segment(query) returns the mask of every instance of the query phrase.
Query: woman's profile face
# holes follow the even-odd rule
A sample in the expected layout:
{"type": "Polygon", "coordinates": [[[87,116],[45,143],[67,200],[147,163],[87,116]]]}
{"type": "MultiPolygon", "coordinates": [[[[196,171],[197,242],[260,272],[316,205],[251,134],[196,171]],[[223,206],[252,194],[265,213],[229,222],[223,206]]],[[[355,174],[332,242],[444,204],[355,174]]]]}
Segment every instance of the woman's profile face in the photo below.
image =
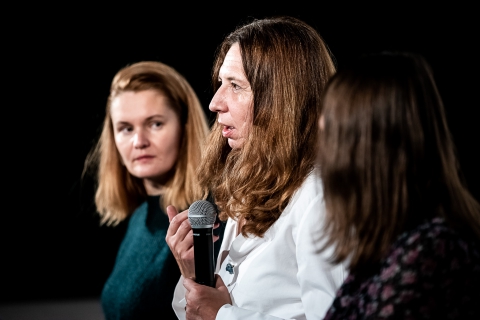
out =
{"type": "Polygon", "coordinates": [[[181,132],[181,126],[178,116],[169,105],[168,99],[161,93],[155,90],[146,90],[137,92],[129,91],[120,94],[112,100],[110,112],[113,125],[115,144],[123,162],[130,174],[138,178],[146,180],[152,183],[163,185],[168,181],[169,175],[177,160],[179,152],[181,132]]]}
{"type": "Polygon", "coordinates": [[[221,84],[211,101],[209,108],[212,112],[218,112],[217,121],[222,127],[222,133],[223,137],[227,138],[231,148],[236,148],[241,147],[247,135],[252,122],[252,116],[253,94],[250,84],[245,75],[243,67],[239,44],[235,43],[228,51],[219,72],[219,78],[218,80],[221,84]]]}

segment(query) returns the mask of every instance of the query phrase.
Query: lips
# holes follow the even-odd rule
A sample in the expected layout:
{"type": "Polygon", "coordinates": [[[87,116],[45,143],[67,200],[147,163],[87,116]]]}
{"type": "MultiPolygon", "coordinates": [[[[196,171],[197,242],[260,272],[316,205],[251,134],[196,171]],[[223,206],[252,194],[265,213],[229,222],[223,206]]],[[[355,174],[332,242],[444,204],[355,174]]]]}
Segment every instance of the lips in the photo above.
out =
{"type": "Polygon", "coordinates": [[[144,155],[134,158],[134,161],[138,161],[147,160],[154,158],[153,156],[149,155],[144,155]]]}
{"type": "Polygon", "coordinates": [[[226,126],[224,125],[222,129],[222,133],[223,137],[227,138],[231,138],[231,137],[233,133],[233,131],[235,128],[230,126],[226,126]]]}

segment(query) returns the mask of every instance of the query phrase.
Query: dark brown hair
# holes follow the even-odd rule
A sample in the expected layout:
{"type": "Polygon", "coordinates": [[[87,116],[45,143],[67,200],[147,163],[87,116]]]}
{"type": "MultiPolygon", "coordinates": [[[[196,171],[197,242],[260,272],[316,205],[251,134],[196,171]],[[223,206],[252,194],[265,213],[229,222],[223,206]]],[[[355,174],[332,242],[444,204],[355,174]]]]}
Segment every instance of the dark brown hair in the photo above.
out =
{"type": "Polygon", "coordinates": [[[319,156],[327,211],[327,232],[328,244],[334,244],[337,263],[351,258],[350,269],[360,268],[379,261],[400,234],[425,220],[435,217],[444,217],[451,226],[474,237],[480,237],[480,206],[467,189],[462,181],[452,138],[446,120],[443,103],[439,93],[430,67],[422,56],[408,53],[383,53],[375,55],[369,55],[342,69],[331,79],[325,92],[323,116],[324,129],[320,134],[319,156]]]}

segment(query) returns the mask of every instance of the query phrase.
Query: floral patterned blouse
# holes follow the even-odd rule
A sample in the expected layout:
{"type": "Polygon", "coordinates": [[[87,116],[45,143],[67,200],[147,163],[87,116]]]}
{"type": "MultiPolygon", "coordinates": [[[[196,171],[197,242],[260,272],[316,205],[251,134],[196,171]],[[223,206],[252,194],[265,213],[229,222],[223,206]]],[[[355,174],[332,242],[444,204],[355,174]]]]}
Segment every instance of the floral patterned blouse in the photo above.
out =
{"type": "Polygon", "coordinates": [[[342,320],[361,319],[480,319],[480,262],[479,243],[469,242],[446,225],[443,219],[435,218],[401,235],[394,244],[389,253],[376,270],[370,271],[369,275],[350,274],[337,292],[335,299],[326,315],[325,320],[342,319],[342,320]]]}

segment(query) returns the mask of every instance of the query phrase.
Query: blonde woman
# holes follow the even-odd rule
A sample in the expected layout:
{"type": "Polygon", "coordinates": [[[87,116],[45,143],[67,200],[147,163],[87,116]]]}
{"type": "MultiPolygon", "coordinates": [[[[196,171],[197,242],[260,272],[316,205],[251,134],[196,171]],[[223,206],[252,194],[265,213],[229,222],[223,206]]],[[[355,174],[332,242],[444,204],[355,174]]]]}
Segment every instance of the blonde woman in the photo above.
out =
{"type": "Polygon", "coordinates": [[[103,224],[114,226],[123,220],[129,219],[127,231],[119,249],[114,267],[103,288],[101,302],[106,319],[174,319],[171,302],[175,285],[180,275],[179,269],[165,241],[166,230],[169,224],[165,206],[170,205],[185,209],[201,196],[195,171],[201,157],[201,146],[208,132],[207,120],[196,94],[184,77],[171,67],[159,62],[147,61],[133,64],[121,69],[113,78],[101,135],[96,147],[86,160],[86,168],[96,168],[98,181],[95,202],[103,224]]]}

